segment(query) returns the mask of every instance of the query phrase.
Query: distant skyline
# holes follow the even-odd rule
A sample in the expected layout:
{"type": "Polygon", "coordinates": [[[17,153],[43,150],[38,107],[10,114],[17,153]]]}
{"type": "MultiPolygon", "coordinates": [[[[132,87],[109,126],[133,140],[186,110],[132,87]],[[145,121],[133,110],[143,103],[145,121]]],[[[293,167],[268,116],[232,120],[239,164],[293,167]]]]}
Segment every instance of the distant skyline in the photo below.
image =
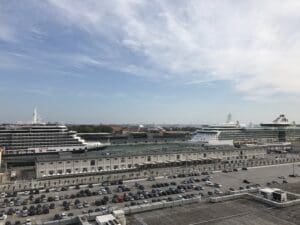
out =
{"type": "Polygon", "coordinates": [[[300,1],[294,0],[281,1],[277,0],[214,1],[210,0],[153,0],[47,0],[43,1],[33,0],[1,0],[0,5],[0,123],[23,121],[30,121],[34,107],[37,107],[44,121],[68,123],[120,123],[189,124],[218,123],[224,122],[228,113],[233,114],[233,119],[245,123],[270,122],[280,114],[285,114],[290,121],[300,122],[300,13],[300,1]]]}

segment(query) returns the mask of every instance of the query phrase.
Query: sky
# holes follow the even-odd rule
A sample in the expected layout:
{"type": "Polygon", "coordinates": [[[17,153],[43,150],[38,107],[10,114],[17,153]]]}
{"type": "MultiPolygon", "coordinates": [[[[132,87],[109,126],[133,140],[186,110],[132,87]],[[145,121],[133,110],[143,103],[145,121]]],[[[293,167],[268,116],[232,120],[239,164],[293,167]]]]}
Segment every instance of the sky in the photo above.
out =
{"type": "Polygon", "coordinates": [[[228,0],[100,0],[0,0],[0,122],[30,121],[33,109],[37,107],[43,121],[71,123],[157,123],[195,124],[224,122],[228,113],[232,114],[234,119],[244,123],[270,122],[283,112],[291,121],[300,122],[300,28],[300,0],[246,0],[242,1],[228,0]]]}

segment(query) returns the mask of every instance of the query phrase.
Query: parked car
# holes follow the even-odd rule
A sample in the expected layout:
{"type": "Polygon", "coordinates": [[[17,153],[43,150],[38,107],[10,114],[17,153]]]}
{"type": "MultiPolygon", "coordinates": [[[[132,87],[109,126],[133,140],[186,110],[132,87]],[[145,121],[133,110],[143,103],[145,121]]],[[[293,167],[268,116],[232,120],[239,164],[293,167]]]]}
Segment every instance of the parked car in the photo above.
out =
{"type": "Polygon", "coordinates": [[[6,220],[7,219],[7,215],[2,212],[1,214],[0,212],[0,220],[6,220]]]}

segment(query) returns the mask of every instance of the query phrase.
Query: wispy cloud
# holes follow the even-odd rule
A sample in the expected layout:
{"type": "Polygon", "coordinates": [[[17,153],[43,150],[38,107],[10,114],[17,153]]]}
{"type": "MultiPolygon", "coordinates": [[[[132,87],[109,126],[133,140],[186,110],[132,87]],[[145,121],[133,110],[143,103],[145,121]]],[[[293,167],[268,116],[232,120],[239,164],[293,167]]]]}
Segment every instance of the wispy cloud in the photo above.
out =
{"type": "MultiPolygon", "coordinates": [[[[160,1],[134,0],[112,0],[106,1],[88,0],[84,1],[76,0],[49,0],[45,2],[32,1],[32,5],[38,5],[41,12],[49,15],[36,27],[34,18],[26,19],[30,32],[42,39],[46,38],[51,34],[55,32],[58,25],[62,29],[54,36],[56,43],[69,45],[67,51],[63,49],[59,64],[68,69],[71,65],[76,68],[92,67],[105,68],[130,74],[139,75],[156,79],[177,80],[184,80],[183,84],[196,85],[201,85],[208,82],[229,81],[236,90],[244,94],[247,99],[257,99],[279,94],[300,95],[300,66],[299,62],[300,52],[300,2],[295,0],[282,1],[278,0],[249,1],[240,1],[226,0],[222,1],[200,0],[177,1],[171,0],[160,1]],[[71,32],[74,28],[83,38],[81,42],[75,42],[71,32]],[[49,27],[42,27],[50,21],[52,30],[46,31],[49,27]],[[59,35],[73,39],[61,41],[59,35]]],[[[0,21],[0,40],[12,40],[18,30],[18,26],[10,26],[0,21]]]]}
{"type": "MultiPolygon", "coordinates": [[[[142,0],[120,1],[71,1],[61,1],[49,1],[50,4],[57,8],[57,13],[73,25],[78,26],[92,34],[113,36],[113,40],[118,40],[121,47],[130,49],[133,54],[142,54],[147,62],[151,64],[160,75],[164,70],[175,79],[179,77],[185,77],[187,82],[197,84],[199,80],[230,80],[236,89],[248,95],[255,92],[259,95],[271,95],[275,93],[300,93],[300,65],[297,60],[300,55],[300,32],[298,28],[300,24],[300,1],[244,1],[240,2],[232,1],[155,1],[151,2],[142,0]]],[[[129,70],[135,71],[134,67],[128,66],[129,70]]]]}

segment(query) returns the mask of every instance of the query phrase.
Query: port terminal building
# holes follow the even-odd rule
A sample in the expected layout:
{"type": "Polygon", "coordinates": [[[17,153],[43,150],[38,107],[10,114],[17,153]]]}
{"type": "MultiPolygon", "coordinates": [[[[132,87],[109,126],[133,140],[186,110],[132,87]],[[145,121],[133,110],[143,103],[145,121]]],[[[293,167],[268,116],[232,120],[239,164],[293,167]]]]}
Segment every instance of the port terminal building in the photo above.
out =
{"type": "Polygon", "coordinates": [[[171,143],[173,144],[142,145],[135,145],[111,146],[102,151],[78,153],[64,152],[53,155],[44,155],[36,156],[35,160],[36,174],[37,178],[74,175],[123,171],[141,169],[163,167],[182,166],[213,163],[235,163],[242,162],[246,160],[252,160],[265,158],[270,151],[270,147],[265,145],[258,146],[258,145],[236,147],[232,146],[205,146],[196,144],[184,143],[171,143]]]}

